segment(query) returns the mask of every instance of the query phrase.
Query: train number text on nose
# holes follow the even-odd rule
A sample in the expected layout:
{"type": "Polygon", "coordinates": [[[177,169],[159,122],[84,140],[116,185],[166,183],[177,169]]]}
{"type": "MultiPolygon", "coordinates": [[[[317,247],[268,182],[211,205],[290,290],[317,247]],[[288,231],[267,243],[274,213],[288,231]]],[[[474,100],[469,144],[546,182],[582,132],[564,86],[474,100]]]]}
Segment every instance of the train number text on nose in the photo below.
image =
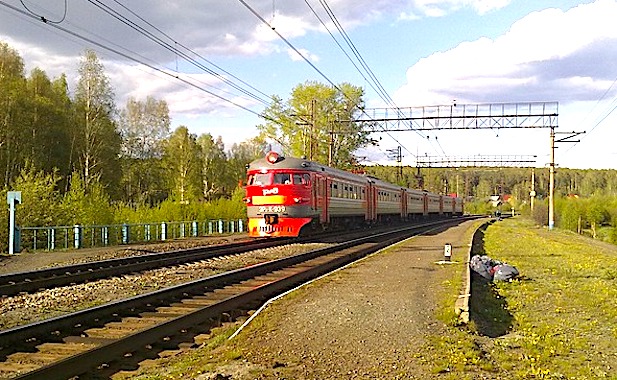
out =
{"type": "Polygon", "coordinates": [[[286,207],[284,206],[259,206],[258,211],[260,213],[282,213],[286,211],[286,207]]]}

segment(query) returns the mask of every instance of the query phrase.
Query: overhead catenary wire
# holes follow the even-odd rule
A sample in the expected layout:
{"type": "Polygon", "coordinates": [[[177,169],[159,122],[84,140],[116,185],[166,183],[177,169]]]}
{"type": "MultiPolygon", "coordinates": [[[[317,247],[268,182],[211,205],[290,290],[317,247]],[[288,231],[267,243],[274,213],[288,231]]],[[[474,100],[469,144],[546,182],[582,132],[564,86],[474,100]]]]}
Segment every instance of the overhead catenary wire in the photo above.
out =
{"type": "MultiPolygon", "coordinates": [[[[325,0],[319,0],[326,13],[339,32],[346,44],[349,48],[364,71],[362,71],[343,47],[319,15],[307,0],[304,1],[312,12],[329,34],[339,48],[369,85],[386,104],[395,109],[399,117],[402,112],[390,96],[351,39],[334,13],[331,8],[325,0]]],[[[386,132],[391,138],[413,156],[416,155],[408,149],[393,136],[388,132],[386,132]]],[[[422,137],[427,137],[420,132],[412,129],[417,134],[422,137]]]]}
{"type": "MultiPolygon", "coordinates": [[[[244,6],[256,17],[270,29],[291,49],[319,74],[323,78],[334,88],[338,90],[343,96],[348,97],[341,88],[337,85],[324,73],[314,64],[297,48],[279,32],[263,17],[252,7],[244,0],[237,0],[244,6]]],[[[391,137],[400,145],[403,146],[397,139],[390,134],[391,133],[385,132],[391,137]]],[[[413,155],[414,154],[405,147],[404,147],[406,151],[413,155]]]]}
{"type": "MultiPolygon", "coordinates": [[[[48,25],[81,40],[115,54],[132,61],[136,62],[164,75],[175,79],[212,96],[255,115],[264,118],[264,116],[232,100],[226,98],[188,80],[177,75],[177,73],[171,73],[153,65],[138,59],[128,54],[99,42],[56,24],[45,23],[48,25]]],[[[8,8],[25,16],[36,20],[41,21],[38,17],[26,11],[24,11],[2,0],[0,0],[0,4],[8,8]]]]}
{"type": "Polygon", "coordinates": [[[25,9],[41,21],[45,23],[57,24],[62,23],[66,19],[68,8],[68,0],[64,0],[64,11],[62,16],[59,20],[55,21],[48,18],[44,16],[40,15],[33,11],[25,4],[23,0],[20,0],[20,2],[25,9]]]}
{"type": "Polygon", "coordinates": [[[298,49],[281,34],[265,19],[253,8],[244,0],[238,0],[241,4],[245,6],[249,11],[263,23],[267,26],[290,48],[300,57],[308,64],[328,82],[331,86],[339,91],[344,95],[345,95],[343,91],[326,75],[318,68],[298,49]]]}
{"type": "MultiPolygon", "coordinates": [[[[589,131],[580,138],[579,142],[576,142],[569,147],[566,151],[567,152],[574,148],[577,145],[586,137],[592,132],[612,114],[617,108],[617,95],[607,107],[608,111],[606,111],[605,115],[600,118],[589,130],[589,131]]],[[[582,125],[587,118],[591,115],[598,106],[603,99],[608,95],[613,87],[617,82],[617,77],[611,84],[595,104],[594,106],[585,117],[581,123],[582,125]]]]}
{"type": "MultiPolygon", "coordinates": [[[[217,69],[260,94],[266,98],[271,99],[271,96],[258,89],[247,82],[208,59],[188,47],[175,39],[168,34],[157,27],[123,4],[117,0],[113,1],[136,17],[169,39],[176,44],[189,52],[193,54],[200,59],[206,62],[217,69]]],[[[217,78],[221,76],[217,74],[217,78]]]]}
{"type": "MultiPolygon", "coordinates": [[[[178,49],[173,45],[168,43],[136,23],[101,1],[97,0],[86,0],[90,3],[144,36],[160,46],[174,54],[178,55],[196,67],[215,77],[235,89],[261,103],[265,105],[269,105],[269,101],[243,88],[239,85],[226,78],[222,75],[204,65],[184,52],[178,49]]],[[[165,36],[175,42],[176,41],[165,34],[165,36]]]]}

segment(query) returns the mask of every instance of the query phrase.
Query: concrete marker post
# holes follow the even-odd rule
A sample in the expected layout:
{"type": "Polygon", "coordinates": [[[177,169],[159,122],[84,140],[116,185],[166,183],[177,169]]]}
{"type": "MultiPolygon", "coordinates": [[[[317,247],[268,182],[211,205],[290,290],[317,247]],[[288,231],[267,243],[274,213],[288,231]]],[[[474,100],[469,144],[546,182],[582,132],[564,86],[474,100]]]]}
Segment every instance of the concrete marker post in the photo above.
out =
{"type": "Polygon", "coordinates": [[[451,261],[452,250],[452,246],[450,243],[446,243],[444,247],[444,261],[451,261]]]}

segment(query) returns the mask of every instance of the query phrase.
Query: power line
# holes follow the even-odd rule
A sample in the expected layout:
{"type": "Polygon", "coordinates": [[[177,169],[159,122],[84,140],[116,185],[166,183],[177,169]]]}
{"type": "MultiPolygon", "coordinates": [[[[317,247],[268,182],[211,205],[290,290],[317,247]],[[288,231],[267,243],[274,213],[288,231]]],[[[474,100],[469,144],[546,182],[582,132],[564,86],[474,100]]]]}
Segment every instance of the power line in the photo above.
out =
{"type": "Polygon", "coordinates": [[[331,85],[345,96],[344,92],[327,76],[320,70],[292,44],[282,35],[266,20],[253,8],[243,0],[237,0],[242,4],[256,17],[263,23],[266,25],[282,40],[308,64],[318,73],[331,85]]]}
{"type": "Polygon", "coordinates": [[[271,96],[266,94],[240,78],[211,61],[206,58],[183,44],[179,42],[169,35],[148,21],[143,18],[135,12],[117,0],[113,0],[122,7],[154,29],[169,39],[176,44],[185,49],[196,56],[214,67],[224,73],[257,92],[264,96],[266,98],[271,99],[271,96]]]}
{"type": "MultiPolygon", "coordinates": [[[[170,52],[180,56],[188,62],[202,70],[212,75],[242,93],[265,105],[269,104],[269,102],[254,94],[226,78],[222,75],[209,68],[183,52],[153,34],[109,6],[98,0],[87,0],[93,5],[131,28],[170,52]]],[[[164,35],[173,41],[175,41],[168,36],[164,35]]]]}
{"type": "MultiPolygon", "coordinates": [[[[616,96],[606,108],[614,107],[609,111],[598,121],[592,126],[585,136],[582,136],[580,140],[572,145],[565,151],[567,152],[574,148],[579,143],[602,123],[609,116],[617,109],[617,98],[616,96]]],[[[590,116],[600,103],[606,96],[617,82],[617,78],[616,77],[609,87],[598,100],[593,107],[585,117],[581,123],[582,124],[590,116]]]]}
{"type": "MultiPolygon", "coordinates": [[[[108,51],[130,60],[141,64],[149,68],[165,75],[173,78],[190,86],[244,110],[258,116],[263,118],[264,116],[244,106],[204,88],[186,79],[180,77],[175,73],[170,73],[153,65],[140,60],[118,50],[105,45],[99,42],[63,27],[58,24],[53,24],[45,23],[50,26],[62,31],[72,36],[108,51]]],[[[27,17],[40,20],[37,16],[8,4],[4,1],[0,0],[0,4],[27,17]]]]}
{"type": "MultiPolygon", "coordinates": [[[[398,114],[401,115],[401,112],[392,99],[359,51],[328,4],[325,0],[319,0],[326,13],[339,32],[346,44],[349,48],[370,79],[367,78],[347,52],[342,46],[321,18],[307,0],[305,0],[305,3],[328,32],[331,37],[339,48],[369,85],[385,103],[396,109],[398,114]]],[[[399,146],[403,146],[403,148],[413,156],[416,156],[395,138],[390,133],[386,132],[399,146]]],[[[416,130],[415,133],[424,138],[423,134],[416,130]]]]}
{"type": "Polygon", "coordinates": [[[44,16],[40,15],[33,11],[29,9],[26,5],[23,0],[20,0],[20,2],[25,9],[41,21],[45,23],[57,24],[61,23],[65,20],[67,13],[68,7],[67,0],[64,1],[64,11],[63,15],[60,20],[56,21],[50,20],[44,16]]]}

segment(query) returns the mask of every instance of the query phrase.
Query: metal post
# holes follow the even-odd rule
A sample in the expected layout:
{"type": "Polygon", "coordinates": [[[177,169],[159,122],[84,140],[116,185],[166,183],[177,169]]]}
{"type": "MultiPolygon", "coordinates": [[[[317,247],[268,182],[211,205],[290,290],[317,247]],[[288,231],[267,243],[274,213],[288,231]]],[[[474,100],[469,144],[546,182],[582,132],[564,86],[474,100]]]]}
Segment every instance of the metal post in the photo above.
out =
{"type": "Polygon", "coordinates": [[[8,250],[9,255],[13,255],[14,254],[15,224],[15,206],[13,201],[9,202],[9,248],[8,246],[9,252],[8,250]]]}
{"type": "Polygon", "coordinates": [[[108,246],[109,244],[109,228],[108,226],[104,226],[102,229],[102,238],[103,246],[108,246]]]}
{"type": "Polygon", "coordinates": [[[125,224],[122,225],[122,244],[129,244],[130,238],[130,229],[129,225],[125,223],[125,224]]]}
{"type": "Polygon", "coordinates": [[[313,161],[313,154],[314,156],[313,147],[313,135],[315,127],[316,111],[316,99],[312,99],[311,104],[310,128],[309,139],[309,160],[313,161]]]}
{"type": "Polygon", "coordinates": [[[192,235],[193,237],[197,237],[199,235],[198,228],[198,223],[197,221],[193,221],[192,224],[192,235]]]}
{"type": "Polygon", "coordinates": [[[555,164],[555,132],[554,127],[551,127],[550,134],[550,153],[549,176],[549,202],[548,229],[551,230],[554,228],[554,186],[555,164]]]}
{"type": "Polygon", "coordinates": [[[82,246],[82,231],[81,226],[76,224],[76,225],[73,226],[74,236],[74,248],[76,249],[80,249],[82,246]]]}
{"type": "Polygon", "coordinates": [[[56,229],[52,228],[50,229],[49,230],[49,238],[48,249],[53,251],[54,249],[55,251],[55,230],[56,229]]]}
{"type": "Polygon", "coordinates": [[[164,222],[162,222],[161,225],[161,240],[164,241],[167,239],[167,224],[164,222]]]}
{"type": "MultiPolygon", "coordinates": [[[[8,252],[10,256],[16,252],[15,246],[16,240],[15,210],[15,206],[21,203],[21,191],[8,191],[7,194],[7,202],[9,206],[9,243],[8,252]]],[[[19,251],[19,248],[16,250],[19,251]]]]}

